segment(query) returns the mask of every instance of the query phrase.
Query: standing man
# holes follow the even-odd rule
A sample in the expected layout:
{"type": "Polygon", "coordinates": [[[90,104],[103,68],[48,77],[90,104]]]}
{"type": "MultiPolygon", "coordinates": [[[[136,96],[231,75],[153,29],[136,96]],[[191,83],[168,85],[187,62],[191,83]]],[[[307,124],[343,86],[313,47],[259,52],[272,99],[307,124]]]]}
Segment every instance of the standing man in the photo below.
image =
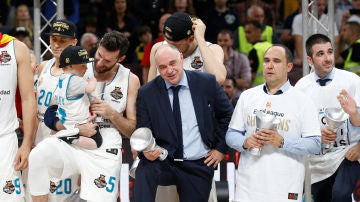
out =
{"type": "MultiPolygon", "coordinates": [[[[50,33],[48,33],[50,46],[53,57],[49,60],[43,61],[38,68],[38,79],[35,85],[36,90],[37,108],[37,114],[38,122],[35,140],[35,146],[50,135],[51,131],[44,123],[44,116],[45,112],[50,105],[55,90],[59,81],[59,77],[64,71],[59,67],[60,61],[60,55],[65,48],[71,45],[73,46],[77,44],[77,28],[73,23],[67,20],[55,20],[51,25],[50,33]]],[[[75,192],[78,187],[78,183],[77,182],[78,176],[76,175],[61,179],[50,179],[46,187],[47,189],[51,189],[50,196],[50,201],[60,201],[65,200],[75,192]]],[[[29,186],[26,186],[26,194],[27,200],[30,200],[29,186]]],[[[27,181],[27,173],[25,172],[25,177],[24,181],[27,181]]]]}
{"type": "Polygon", "coordinates": [[[179,49],[184,58],[184,63],[183,67],[188,70],[207,72],[215,75],[217,81],[221,84],[226,79],[226,69],[223,63],[224,58],[224,54],[221,47],[219,45],[208,42],[204,38],[206,27],[202,20],[196,18],[192,18],[189,14],[177,12],[170,16],[165,22],[163,30],[165,41],[156,43],[152,48],[150,56],[150,63],[151,63],[148,80],[149,81],[155,78],[157,74],[157,70],[154,56],[158,47],[165,43],[167,43],[172,45],[179,49]]]}
{"type": "Polygon", "coordinates": [[[307,61],[312,66],[315,71],[299,80],[295,87],[303,92],[312,99],[316,106],[316,111],[318,115],[318,121],[322,126],[321,133],[322,137],[321,139],[323,144],[334,143],[334,147],[329,149],[322,148],[323,152],[310,158],[311,180],[311,191],[315,202],[338,202],[351,201],[351,194],[355,186],[357,177],[360,176],[360,165],[358,161],[347,157],[347,154],[355,155],[356,159],[360,159],[360,154],[355,152],[360,146],[359,140],[360,127],[353,127],[352,122],[347,121],[335,132],[327,127],[324,118],[324,109],[329,108],[337,108],[341,107],[337,97],[344,88],[356,101],[358,107],[360,100],[360,79],[356,74],[343,70],[338,69],[334,67],[334,49],[329,38],[322,34],[314,34],[307,39],[306,43],[307,61]]]}
{"type": "MultiPolygon", "coordinates": [[[[32,151],[30,155],[29,178],[29,186],[34,202],[47,201],[49,189],[46,186],[49,180],[49,175],[57,177],[65,177],[76,174],[81,174],[81,198],[88,201],[116,201],[117,197],[121,165],[121,151],[122,140],[121,133],[129,138],[135,128],[136,122],[136,116],[135,103],[138,89],[140,85],[139,79],[126,68],[118,63],[125,59],[125,54],[129,45],[129,42],[124,34],[116,31],[112,31],[104,35],[95,54],[94,61],[86,74],[90,77],[94,77],[99,81],[106,82],[106,86],[104,90],[103,100],[96,100],[92,101],[90,108],[93,113],[103,117],[104,121],[99,124],[100,132],[103,138],[103,142],[100,148],[89,150],[71,145],[56,138],[48,138],[40,143],[32,151]]],[[[80,131],[80,135],[90,136],[96,133],[95,127],[89,133],[83,133],[83,129],[90,129],[86,126],[94,124],[89,124],[78,125],[79,130],[70,131],[75,133],[80,131]]],[[[52,130],[65,129],[53,118],[49,118],[45,117],[45,121],[50,120],[52,130]]]]}
{"type": "Polygon", "coordinates": [[[21,178],[20,170],[27,168],[28,164],[28,159],[29,153],[34,141],[34,130],[36,115],[36,103],[33,91],[33,75],[30,66],[30,53],[28,47],[23,43],[8,35],[0,33],[0,109],[1,113],[0,118],[0,144],[2,159],[0,162],[0,182],[2,189],[0,193],[0,201],[23,201],[24,193],[23,184],[21,178]],[[24,135],[22,145],[18,149],[18,139],[15,131],[19,126],[15,104],[15,96],[17,85],[21,96],[21,103],[23,114],[23,123],[24,135]]]}
{"type": "Polygon", "coordinates": [[[264,59],[264,71],[265,83],[245,91],[241,95],[238,101],[233,114],[226,137],[226,143],[231,147],[241,152],[241,156],[237,172],[235,201],[270,202],[302,201],[304,177],[305,173],[305,161],[306,155],[320,153],[320,127],[317,121],[317,116],[314,104],[301,92],[291,86],[287,76],[293,67],[291,51],[283,45],[274,45],[265,52],[264,59]],[[257,129],[256,119],[256,115],[258,111],[275,116],[278,122],[276,129],[257,129]],[[255,148],[261,148],[260,155],[256,156],[250,151],[255,148]]]}
{"type": "Polygon", "coordinates": [[[158,145],[168,150],[168,158],[163,161],[157,160],[161,151],[158,149],[140,154],[141,160],[136,170],[135,195],[136,201],[154,201],[159,178],[168,174],[172,178],[167,180],[176,185],[181,201],[208,201],[215,167],[219,164],[227,150],[224,137],[233,109],[226,95],[213,75],[184,70],[183,56],[175,46],[165,44],[158,47],[154,55],[155,60],[160,76],[140,88],[137,100],[137,128],[145,127],[150,129],[158,145]]]}

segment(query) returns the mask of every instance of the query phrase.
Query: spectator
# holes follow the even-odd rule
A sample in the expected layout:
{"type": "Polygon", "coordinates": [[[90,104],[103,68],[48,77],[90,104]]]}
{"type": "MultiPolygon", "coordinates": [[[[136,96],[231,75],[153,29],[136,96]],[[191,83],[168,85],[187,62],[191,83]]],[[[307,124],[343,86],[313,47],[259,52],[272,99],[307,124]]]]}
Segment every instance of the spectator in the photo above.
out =
{"type": "Polygon", "coordinates": [[[235,107],[237,102],[239,98],[239,90],[236,86],[236,82],[235,78],[229,75],[228,75],[225,80],[222,86],[224,91],[228,97],[229,99],[229,100],[233,106],[234,107],[235,107]]]}
{"type": "MultiPolygon", "coordinates": [[[[274,31],[272,27],[268,25],[265,25],[264,22],[265,17],[264,15],[264,11],[262,7],[256,5],[252,5],[247,11],[247,22],[254,21],[260,23],[261,27],[261,40],[267,41],[272,44],[277,43],[278,43],[278,40],[274,31]]],[[[235,40],[236,38],[235,45],[236,49],[241,52],[247,55],[249,54],[249,52],[253,47],[253,45],[246,39],[244,26],[239,26],[237,30],[235,32],[235,40]]]]}
{"type": "Polygon", "coordinates": [[[126,58],[123,62],[124,65],[137,63],[135,51],[135,49],[137,42],[136,29],[138,28],[139,24],[135,18],[130,14],[127,8],[127,1],[129,0],[112,0],[113,4],[112,3],[113,7],[112,11],[108,17],[105,22],[107,23],[107,32],[114,31],[112,30],[118,31],[124,33],[130,42],[130,46],[126,54],[126,58]]]}
{"type": "Polygon", "coordinates": [[[292,53],[294,53],[294,38],[292,34],[292,27],[293,21],[296,15],[302,12],[301,4],[302,6],[301,0],[294,0],[296,1],[298,5],[298,9],[294,12],[290,14],[290,15],[286,17],[283,28],[280,38],[281,42],[289,48],[292,53]]]}
{"type": "Polygon", "coordinates": [[[15,16],[14,21],[14,28],[19,27],[25,27],[29,34],[31,41],[33,41],[34,29],[34,25],[32,20],[32,16],[30,14],[29,7],[25,4],[19,4],[16,8],[15,16]]]}
{"type": "Polygon", "coordinates": [[[358,22],[352,21],[348,21],[342,26],[340,34],[340,44],[344,43],[350,47],[340,53],[339,57],[336,58],[336,64],[341,65],[344,69],[355,73],[359,75],[360,77],[360,25],[358,22]]]}
{"type": "Polygon", "coordinates": [[[158,28],[159,34],[158,32],[158,37],[154,40],[150,41],[146,46],[144,52],[143,58],[141,62],[142,70],[142,76],[143,84],[146,83],[147,83],[148,79],[150,64],[150,55],[152,47],[155,43],[161,42],[164,41],[163,33],[163,29],[165,21],[172,15],[168,13],[166,13],[162,15],[159,21],[158,28]]]}
{"type": "MultiPolygon", "coordinates": [[[[294,65],[300,67],[301,67],[302,63],[302,56],[303,52],[302,47],[302,40],[303,40],[302,36],[303,32],[302,27],[302,13],[297,15],[296,15],[293,21],[292,28],[292,34],[294,38],[295,52],[296,57],[295,55],[294,65]]],[[[328,17],[327,16],[324,12],[325,12],[326,4],[325,0],[319,0],[317,1],[318,7],[318,19],[325,27],[329,27],[328,17]]],[[[336,47],[337,47],[339,39],[339,35],[337,27],[335,21],[334,24],[334,29],[335,41],[336,47]]],[[[318,25],[317,33],[321,33],[327,35],[328,31],[324,29],[324,28],[318,25]]],[[[309,28],[308,31],[309,36],[313,34],[313,29],[309,28]]],[[[314,20],[312,17],[308,23],[310,25],[314,24],[314,20]]]]}
{"type": "Polygon", "coordinates": [[[182,12],[187,13],[192,16],[196,16],[196,12],[194,6],[193,8],[192,0],[170,0],[170,3],[167,12],[170,13],[182,12]]]}
{"type": "Polygon", "coordinates": [[[244,27],[247,42],[248,41],[253,46],[249,53],[248,57],[250,62],[251,69],[252,75],[252,83],[254,86],[257,85],[264,83],[265,79],[264,80],[263,69],[263,64],[264,54],[269,47],[271,47],[272,44],[268,41],[262,40],[261,33],[261,25],[259,22],[255,21],[251,21],[246,23],[244,27]]]}
{"type": "Polygon", "coordinates": [[[239,21],[238,16],[235,10],[227,8],[227,4],[228,0],[214,0],[214,6],[211,10],[207,12],[206,16],[203,18],[204,22],[207,27],[207,30],[205,34],[205,39],[210,42],[212,43],[216,43],[217,41],[217,36],[218,32],[222,29],[228,29],[234,32],[240,24],[239,25],[239,21]]]}
{"type": "MultiPolygon", "coordinates": [[[[240,160],[236,174],[236,187],[234,200],[239,201],[256,201],[261,202],[265,201],[270,202],[300,201],[302,200],[305,171],[305,163],[307,155],[312,154],[318,154],[320,151],[320,127],[315,110],[315,106],[307,95],[292,87],[287,77],[287,73],[293,68],[291,52],[284,45],[274,45],[265,52],[263,67],[264,71],[265,83],[247,90],[242,93],[238,101],[231,119],[226,136],[226,143],[231,147],[241,152],[240,160]],[[262,128],[257,117],[257,113],[265,113],[269,117],[271,113],[277,120],[278,124],[272,121],[273,129],[262,128]],[[251,151],[255,148],[261,149],[259,153],[255,156],[251,151]]],[[[270,120],[264,117],[263,121],[268,123],[270,120]]]]}
{"type": "Polygon", "coordinates": [[[217,44],[221,46],[223,50],[224,54],[224,63],[227,70],[227,74],[231,76],[236,80],[235,85],[236,88],[242,91],[250,87],[252,82],[251,67],[248,59],[246,55],[241,53],[237,51],[232,48],[233,44],[233,39],[232,32],[229,30],[224,29],[219,32],[217,36],[217,44]]]}
{"type": "Polygon", "coordinates": [[[84,33],[81,37],[80,42],[80,46],[82,46],[88,52],[89,56],[89,57],[93,57],[96,49],[97,47],[98,42],[98,38],[95,34],[91,33],[84,33]]]}
{"type": "Polygon", "coordinates": [[[330,39],[326,35],[320,34],[314,34],[309,37],[306,42],[306,50],[308,62],[313,67],[314,71],[298,81],[295,87],[305,93],[308,97],[312,99],[316,106],[316,111],[318,115],[318,121],[322,126],[321,132],[322,152],[319,154],[311,156],[309,160],[309,164],[311,171],[311,191],[313,196],[314,202],[324,202],[332,201],[336,202],[351,201],[351,194],[356,184],[356,180],[360,178],[360,164],[358,160],[360,157],[359,127],[353,127],[352,122],[346,121],[336,130],[329,128],[324,120],[325,115],[324,110],[330,108],[337,108],[341,107],[338,98],[339,93],[344,89],[359,103],[360,101],[360,79],[356,74],[346,71],[338,69],[334,67],[334,49],[330,39]],[[334,146],[327,147],[326,144],[330,144],[334,146]]]}

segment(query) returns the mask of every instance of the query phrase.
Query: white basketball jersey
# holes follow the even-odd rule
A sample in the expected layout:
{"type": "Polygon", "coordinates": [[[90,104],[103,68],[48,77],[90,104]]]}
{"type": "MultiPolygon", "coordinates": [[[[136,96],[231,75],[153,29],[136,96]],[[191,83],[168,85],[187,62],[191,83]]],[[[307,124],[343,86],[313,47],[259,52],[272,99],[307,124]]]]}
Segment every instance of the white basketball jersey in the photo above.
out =
{"type": "MultiPolygon", "coordinates": [[[[54,93],[57,101],[58,105],[57,115],[62,124],[68,129],[73,128],[75,124],[84,123],[90,115],[89,109],[90,103],[89,99],[85,91],[86,86],[82,85],[84,93],[79,95],[75,97],[69,97],[70,88],[69,87],[70,80],[77,76],[72,74],[62,74],[59,79],[58,86],[54,93]]],[[[85,81],[80,81],[83,82],[85,81]]]]}
{"type": "Polygon", "coordinates": [[[0,47],[0,113],[0,135],[8,134],[15,131],[18,127],[18,123],[16,110],[15,103],[15,98],[17,83],[17,65],[14,47],[14,41],[10,41],[5,47],[0,47]]]}
{"type": "MultiPolygon", "coordinates": [[[[120,113],[124,112],[126,107],[128,90],[129,84],[130,70],[126,68],[120,64],[118,64],[118,70],[115,76],[111,82],[107,82],[104,90],[103,99],[107,104],[120,113]]],[[[100,128],[100,132],[103,138],[103,142],[100,148],[92,150],[87,150],[90,152],[95,152],[98,154],[99,150],[102,151],[113,148],[117,148],[117,149],[121,148],[122,138],[119,132],[109,119],[104,119],[103,123],[98,123],[100,128]]],[[[87,71],[84,78],[94,77],[93,63],[89,63],[87,71]]],[[[103,152],[99,155],[104,155],[110,158],[118,159],[115,155],[105,152],[103,152]]]]}

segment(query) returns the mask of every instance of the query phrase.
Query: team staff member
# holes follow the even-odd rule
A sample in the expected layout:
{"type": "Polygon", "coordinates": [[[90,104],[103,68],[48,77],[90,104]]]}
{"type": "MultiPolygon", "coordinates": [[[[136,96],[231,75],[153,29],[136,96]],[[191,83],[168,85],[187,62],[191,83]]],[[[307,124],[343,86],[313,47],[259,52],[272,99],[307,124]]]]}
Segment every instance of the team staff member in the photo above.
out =
{"type": "Polygon", "coordinates": [[[155,55],[155,61],[160,75],[140,88],[136,104],[137,110],[137,128],[145,127],[150,129],[158,145],[168,150],[168,158],[164,161],[155,160],[161,155],[159,149],[144,153],[136,170],[135,193],[135,201],[154,201],[159,177],[169,174],[174,178],[167,180],[178,187],[180,201],[208,201],[213,178],[214,168],[218,165],[227,149],[224,137],[232,112],[233,108],[221,87],[216,81],[214,76],[210,74],[184,70],[183,65],[183,56],[175,46],[165,44],[157,48],[155,55]]]}
{"type": "MultiPolygon", "coordinates": [[[[81,190],[80,197],[85,200],[90,201],[116,201],[117,196],[121,165],[121,154],[120,150],[122,142],[121,133],[129,138],[136,126],[136,116],[135,103],[138,89],[140,85],[139,79],[126,68],[118,63],[124,60],[129,43],[125,35],[115,30],[104,35],[95,54],[94,60],[86,75],[93,76],[99,81],[107,82],[104,92],[103,100],[97,99],[92,102],[90,107],[92,112],[103,117],[105,121],[99,124],[100,130],[103,140],[101,147],[90,150],[70,145],[63,141],[53,138],[48,138],[33,149],[30,155],[29,178],[29,186],[34,202],[47,201],[49,189],[44,186],[48,183],[49,177],[49,173],[58,177],[64,177],[75,174],[81,174],[81,190]]],[[[65,129],[56,121],[50,129],[65,129]]],[[[80,135],[91,136],[97,131],[93,128],[90,132],[85,134],[80,130],[80,135]]],[[[84,124],[87,130],[87,126],[92,124],[84,124]]],[[[81,124],[80,129],[85,128],[81,124]]]]}
{"type": "Polygon", "coordinates": [[[265,52],[264,59],[263,71],[266,82],[263,84],[245,91],[241,95],[238,101],[233,114],[226,137],[226,143],[231,147],[241,152],[241,156],[237,173],[235,197],[235,201],[270,202],[302,201],[304,177],[305,173],[305,159],[308,154],[316,154],[320,152],[320,127],[317,121],[317,116],[314,105],[309,98],[301,92],[291,86],[287,76],[293,66],[291,52],[284,45],[274,45],[265,52]],[[275,130],[265,129],[256,130],[256,111],[261,111],[267,114],[274,114],[279,122],[275,130]],[[256,156],[250,152],[252,148],[261,148],[260,155],[256,156]]]}
{"type": "Polygon", "coordinates": [[[360,78],[354,73],[338,69],[334,67],[334,50],[330,40],[326,35],[320,34],[314,34],[307,39],[306,44],[307,59],[309,64],[314,67],[314,72],[304,77],[298,81],[295,87],[299,89],[312,99],[316,106],[316,111],[319,117],[318,121],[323,126],[321,131],[323,144],[334,142],[334,148],[324,150],[321,154],[313,156],[309,160],[311,172],[311,191],[315,202],[326,202],[330,201],[335,202],[351,201],[351,194],[356,184],[356,180],[360,175],[360,165],[358,161],[347,157],[348,154],[356,155],[358,160],[360,156],[356,151],[360,146],[358,142],[360,138],[360,127],[354,127],[348,120],[339,128],[336,133],[327,128],[324,119],[324,109],[327,108],[341,107],[336,96],[344,89],[356,100],[358,107],[360,100],[360,78]]]}
{"type": "MultiPolygon", "coordinates": [[[[178,48],[184,57],[184,63],[183,67],[188,70],[207,72],[215,75],[217,81],[221,84],[226,79],[226,69],[223,63],[224,58],[224,54],[221,47],[218,45],[205,41],[204,35],[206,28],[205,24],[200,19],[192,18],[188,13],[173,13],[165,22],[163,30],[163,35],[165,39],[165,43],[168,43],[178,48]]],[[[164,42],[157,42],[152,48],[150,56],[150,63],[151,63],[148,80],[149,81],[155,78],[157,74],[157,68],[155,64],[155,53],[158,47],[162,45],[164,42]]]]}

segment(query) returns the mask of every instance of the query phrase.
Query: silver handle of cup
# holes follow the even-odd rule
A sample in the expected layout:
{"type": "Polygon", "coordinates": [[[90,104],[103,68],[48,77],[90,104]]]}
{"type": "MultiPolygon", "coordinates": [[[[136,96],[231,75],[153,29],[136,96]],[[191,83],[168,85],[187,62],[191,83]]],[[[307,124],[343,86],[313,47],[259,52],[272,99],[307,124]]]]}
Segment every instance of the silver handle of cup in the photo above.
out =
{"type": "MultiPolygon", "coordinates": [[[[249,148],[250,155],[251,154],[255,156],[260,156],[261,152],[261,148],[249,148]]],[[[259,131],[260,129],[257,128],[255,132],[259,131]]]]}
{"type": "Polygon", "coordinates": [[[140,161],[140,158],[138,157],[137,156],[133,163],[129,171],[130,178],[131,177],[135,179],[135,175],[136,169],[140,161]]]}

